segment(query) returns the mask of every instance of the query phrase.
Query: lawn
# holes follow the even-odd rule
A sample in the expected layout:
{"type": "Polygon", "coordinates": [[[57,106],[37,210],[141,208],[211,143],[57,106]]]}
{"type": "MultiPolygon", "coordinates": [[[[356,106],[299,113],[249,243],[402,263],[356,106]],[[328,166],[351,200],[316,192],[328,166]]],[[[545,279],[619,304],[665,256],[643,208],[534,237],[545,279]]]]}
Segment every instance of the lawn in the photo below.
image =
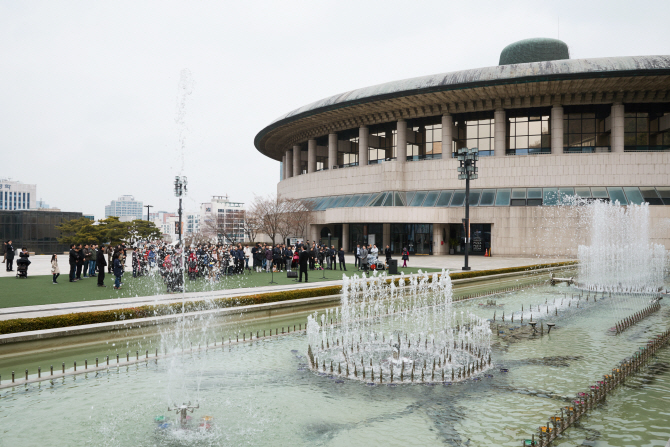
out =
{"type": "MultiPolygon", "coordinates": [[[[51,276],[30,276],[26,279],[11,277],[0,278],[0,308],[99,300],[140,296],[150,296],[166,293],[166,287],[158,274],[133,279],[131,273],[125,273],[123,280],[124,284],[119,291],[113,289],[114,276],[107,274],[105,280],[106,288],[97,287],[97,278],[89,278],[73,283],[69,283],[66,275],[61,275],[58,285],[52,285],[51,276]]],[[[255,273],[225,277],[216,283],[202,278],[194,281],[186,280],[186,292],[210,291],[237,288],[250,288],[270,285],[271,273],[255,273]]],[[[324,282],[341,279],[344,272],[327,270],[323,271],[309,271],[309,282],[324,282]]],[[[280,285],[300,285],[287,277],[285,272],[274,274],[274,281],[280,285]]],[[[418,272],[419,268],[403,268],[398,269],[406,274],[418,272]]],[[[423,268],[422,271],[435,272],[440,270],[423,268]]],[[[348,274],[359,273],[354,269],[349,268],[348,274]]]]}

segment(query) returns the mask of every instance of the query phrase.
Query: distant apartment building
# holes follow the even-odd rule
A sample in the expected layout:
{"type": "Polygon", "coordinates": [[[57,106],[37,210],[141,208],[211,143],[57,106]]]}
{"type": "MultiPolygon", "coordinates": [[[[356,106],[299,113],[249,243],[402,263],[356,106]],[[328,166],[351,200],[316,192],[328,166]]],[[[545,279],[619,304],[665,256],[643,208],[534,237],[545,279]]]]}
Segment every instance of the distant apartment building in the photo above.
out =
{"type": "Polygon", "coordinates": [[[200,231],[218,242],[226,244],[241,242],[246,242],[245,225],[245,214],[244,203],[240,202],[232,202],[227,195],[223,196],[213,196],[210,202],[202,203],[199,218],[200,231]]]}
{"type": "Polygon", "coordinates": [[[130,195],[124,195],[115,200],[111,201],[110,205],[105,206],[105,218],[112,217],[119,217],[121,221],[126,221],[138,219],[143,219],[143,202],[135,200],[134,196],[130,195]]]}
{"type": "Polygon", "coordinates": [[[36,208],[36,184],[25,184],[18,181],[14,181],[10,179],[6,179],[0,178],[0,210],[27,210],[36,208]]]}

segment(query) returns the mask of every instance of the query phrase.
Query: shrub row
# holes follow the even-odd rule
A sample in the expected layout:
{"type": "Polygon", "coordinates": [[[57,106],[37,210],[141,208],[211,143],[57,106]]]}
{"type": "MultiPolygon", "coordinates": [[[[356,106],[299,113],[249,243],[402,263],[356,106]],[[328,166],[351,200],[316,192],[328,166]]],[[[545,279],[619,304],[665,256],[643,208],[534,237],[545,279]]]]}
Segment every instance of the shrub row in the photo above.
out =
{"type": "MultiPolygon", "coordinates": [[[[16,319],[0,321],[0,334],[6,334],[109,322],[129,320],[180,313],[182,309],[182,303],[172,303],[102,311],[84,312],[34,318],[16,319]]],[[[220,298],[208,301],[189,301],[184,304],[184,312],[192,312],[217,308],[226,308],[285,301],[314,297],[333,295],[340,293],[342,286],[328,286],[319,288],[291,290],[226,298],[220,298]]],[[[535,270],[544,268],[571,265],[577,262],[565,262],[480,271],[462,272],[449,274],[452,279],[459,279],[535,270]]],[[[407,277],[404,282],[410,283],[407,277]]],[[[400,280],[395,279],[397,285],[400,280]]]]}

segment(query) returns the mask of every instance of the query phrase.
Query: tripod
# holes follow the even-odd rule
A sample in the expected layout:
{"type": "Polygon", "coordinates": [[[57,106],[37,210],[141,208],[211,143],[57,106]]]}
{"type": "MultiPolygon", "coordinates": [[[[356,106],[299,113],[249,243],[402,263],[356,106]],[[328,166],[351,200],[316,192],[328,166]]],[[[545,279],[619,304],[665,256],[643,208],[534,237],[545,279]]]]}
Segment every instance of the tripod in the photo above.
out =
{"type": "Polygon", "coordinates": [[[273,279],[274,271],[274,267],[275,269],[274,265],[270,268],[271,272],[271,280],[269,284],[278,284],[276,281],[275,283],[273,279]]]}

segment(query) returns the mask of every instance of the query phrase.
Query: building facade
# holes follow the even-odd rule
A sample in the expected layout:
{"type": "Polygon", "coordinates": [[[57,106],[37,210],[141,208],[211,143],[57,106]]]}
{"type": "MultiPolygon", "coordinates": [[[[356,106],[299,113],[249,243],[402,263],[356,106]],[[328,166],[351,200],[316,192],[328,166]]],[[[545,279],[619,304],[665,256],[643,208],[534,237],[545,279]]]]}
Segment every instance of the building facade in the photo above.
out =
{"type": "Polygon", "coordinates": [[[118,198],[118,200],[112,200],[110,205],[105,206],[105,218],[112,217],[126,218],[128,221],[132,220],[143,219],[143,201],[136,201],[132,195],[125,195],[118,198]]]}
{"type": "MultiPolygon", "coordinates": [[[[326,232],[340,238],[343,247],[350,252],[360,242],[391,246],[397,254],[405,246],[414,254],[446,254],[463,250],[464,182],[458,180],[456,151],[461,148],[479,148],[479,178],[471,182],[471,254],[530,255],[576,255],[577,244],[586,242],[587,235],[577,227],[579,218],[570,205],[573,197],[617,201],[621,205],[648,203],[653,227],[670,217],[670,56],[640,56],[571,60],[565,43],[552,39],[529,39],[505,47],[498,66],[421,77],[367,87],[320,100],[286,114],[259,132],[254,141],[258,151],[282,163],[282,178],[277,187],[278,195],[308,200],[316,211],[309,238],[316,241],[326,232]]],[[[670,248],[668,231],[652,235],[655,240],[670,248]]]]}
{"type": "Polygon", "coordinates": [[[228,196],[213,196],[211,201],[201,204],[199,225],[200,231],[212,239],[224,244],[237,243],[241,243],[247,241],[247,236],[245,230],[245,215],[244,203],[230,201],[228,196]]]}
{"type": "Polygon", "coordinates": [[[82,213],[76,212],[62,212],[58,210],[24,210],[8,211],[0,210],[0,237],[3,241],[12,240],[15,248],[27,247],[28,251],[38,254],[57,254],[65,252],[70,248],[65,244],[60,244],[57,239],[63,235],[56,227],[67,221],[78,219],[82,217],[82,213]]]}
{"type": "Polygon", "coordinates": [[[26,184],[8,179],[0,179],[0,210],[22,210],[35,209],[37,204],[36,193],[36,185],[32,184],[26,184]]]}

